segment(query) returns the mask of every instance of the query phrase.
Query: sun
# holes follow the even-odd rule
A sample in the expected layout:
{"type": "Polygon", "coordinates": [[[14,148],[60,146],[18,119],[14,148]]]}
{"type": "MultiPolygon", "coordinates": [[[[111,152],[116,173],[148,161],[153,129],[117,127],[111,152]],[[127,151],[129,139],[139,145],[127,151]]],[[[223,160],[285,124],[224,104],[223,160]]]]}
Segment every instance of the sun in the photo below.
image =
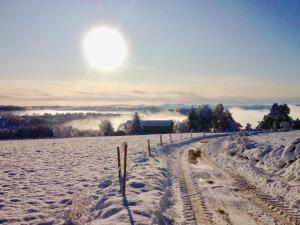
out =
{"type": "Polygon", "coordinates": [[[114,70],[119,67],[123,64],[127,56],[127,52],[128,48],[125,40],[121,33],[116,29],[106,26],[99,26],[101,27],[96,27],[87,32],[83,40],[83,53],[88,63],[92,69],[109,72],[114,70]]]}

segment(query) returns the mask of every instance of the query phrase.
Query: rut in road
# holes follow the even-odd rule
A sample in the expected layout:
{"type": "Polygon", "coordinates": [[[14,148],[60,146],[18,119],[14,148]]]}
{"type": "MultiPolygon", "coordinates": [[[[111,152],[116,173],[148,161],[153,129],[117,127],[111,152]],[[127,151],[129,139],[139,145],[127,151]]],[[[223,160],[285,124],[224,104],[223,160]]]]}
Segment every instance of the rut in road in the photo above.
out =
{"type": "MultiPolygon", "coordinates": [[[[261,190],[253,185],[249,183],[249,181],[240,175],[233,171],[229,171],[223,168],[219,167],[216,163],[212,161],[207,157],[205,156],[207,143],[201,146],[201,149],[203,157],[200,163],[206,164],[210,164],[215,171],[222,171],[223,174],[227,174],[229,179],[230,178],[234,180],[234,185],[239,188],[239,195],[246,198],[251,199],[253,205],[257,205],[257,208],[260,208],[262,213],[268,217],[273,219],[276,224],[292,225],[296,225],[300,224],[299,219],[299,212],[298,214],[293,210],[292,210],[278,199],[266,194],[261,190]]],[[[257,223],[261,216],[253,214],[252,217],[257,223]]]]}
{"type": "Polygon", "coordinates": [[[205,204],[205,200],[202,194],[199,190],[195,189],[195,182],[190,175],[190,172],[186,164],[187,159],[187,155],[185,151],[181,151],[180,156],[178,160],[179,167],[178,168],[179,181],[181,197],[183,202],[183,211],[185,219],[185,224],[208,224],[206,225],[214,224],[212,218],[212,217],[205,204]]]}
{"type": "Polygon", "coordinates": [[[236,224],[259,225],[299,225],[298,215],[291,211],[287,210],[285,205],[277,201],[278,200],[266,195],[254,186],[251,186],[249,182],[235,172],[226,170],[220,167],[206,156],[206,141],[202,140],[201,142],[193,143],[173,149],[168,157],[170,169],[173,177],[172,180],[173,191],[172,195],[175,200],[171,211],[182,215],[174,222],[177,224],[199,224],[203,225],[220,224],[229,225],[236,224]],[[198,164],[190,164],[188,154],[189,150],[200,150],[201,152],[198,164]]]}

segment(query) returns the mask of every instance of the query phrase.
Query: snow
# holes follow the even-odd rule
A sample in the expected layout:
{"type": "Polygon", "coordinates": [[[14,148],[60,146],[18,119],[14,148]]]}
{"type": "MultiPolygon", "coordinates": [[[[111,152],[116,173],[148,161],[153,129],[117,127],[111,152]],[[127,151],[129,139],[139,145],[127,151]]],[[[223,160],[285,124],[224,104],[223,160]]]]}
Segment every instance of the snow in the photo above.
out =
{"type": "Polygon", "coordinates": [[[271,133],[266,133],[250,136],[246,136],[242,134],[233,135],[225,138],[220,138],[208,146],[208,155],[221,166],[245,177],[253,184],[259,187],[264,191],[272,196],[282,200],[292,208],[300,208],[300,198],[299,194],[300,186],[300,131],[295,131],[291,132],[271,133]]]}
{"type": "MultiPolygon", "coordinates": [[[[160,147],[160,135],[152,135],[108,137],[54,139],[6,141],[0,141],[0,223],[5,224],[67,224],[67,223],[97,225],[106,224],[177,224],[185,221],[184,204],[180,190],[180,167],[178,163],[182,158],[180,153],[204,144],[197,141],[204,139],[203,134],[193,134],[193,139],[188,132],[181,141],[181,134],[171,134],[174,143],[170,143],[170,134],[163,135],[164,146],[160,147]],[[128,142],[128,160],[126,188],[126,198],[121,193],[122,180],[119,182],[117,167],[117,146],[122,147],[123,142],[128,142]],[[152,157],[148,157],[147,139],[150,140],[152,157]]],[[[291,208],[300,208],[299,189],[299,143],[300,131],[281,133],[272,133],[247,136],[239,134],[226,137],[213,138],[208,145],[207,150],[208,156],[222,168],[238,173],[266,192],[287,202],[291,208]]],[[[192,166],[191,173],[196,180],[204,194],[208,194],[207,198],[208,208],[214,211],[213,218],[217,221],[222,219],[213,206],[217,204],[224,204],[230,209],[229,216],[235,215],[232,221],[244,221],[249,217],[247,209],[240,215],[240,204],[246,204],[250,213],[257,215],[262,212],[249,201],[234,191],[234,182],[220,169],[216,169],[210,164],[200,164],[192,166]],[[215,184],[206,183],[205,173],[211,173],[213,178],[221,177],[214,180],[215,184]]],[[[271,224],[272,218],[264,218],[265,224],[271,224]]],[[[121,151],[122,172],[123,170],[123,151],[121,151]]],[[[205,134],[212,136],[225,134],[205,134]]]]}
{"type": "MultiPolygon", "coordinates": [[[[92,224],[118,224],[122,221],[129,224],[131,219],[141,224],[147,224],[152,220],[159,220],[163,218],[162,211],[168,204],[164,199],[168,199],[169,192],[165,188],[169,182],[164,156],[148,158],[147,139],[149,139],[154,154],[159,147],[159,135],[145,135],[141,136],[104,137],[86,138],[50,139],[32,140],[0,141],[0,148],[0,224],[18,224],[22,223],[41,224],[62,224],[70,219],[85,223],[90,220],[92,224]],[[121,146],[125,140],[128,144],[128,163],[127,198],[123,198],[120,189],[120,183],[118,179],[117,164],[117,146],[121,146]]],[[[172,134],[173,141],[180,141],[181,134],[172,134]]],[[[163,143],[170,143],[170,135],[163,135],[163,143]]],[[[183,134],[183,139],[190,138],[190,134],[183,134]]]]}
{"type": "MultiPolygon", "coordinates": [[[[250,197],[241,192],[234,179],[221,168],[212,163],[205,157],[198,159],[198,164],[190,164],[190,174],[196,182],[195,186],[200,194],[205,197],[205,206],[209,212],[214,223],[211,224],[225,225],[230,224],[245,224],[249,225],[260,224],[276,224],[273,218],[269,216],[262,209],[252,202],[250,197]]],[[[187,149],[201,149],[201,143],[196,143],[192,146],[187,149]]]]}

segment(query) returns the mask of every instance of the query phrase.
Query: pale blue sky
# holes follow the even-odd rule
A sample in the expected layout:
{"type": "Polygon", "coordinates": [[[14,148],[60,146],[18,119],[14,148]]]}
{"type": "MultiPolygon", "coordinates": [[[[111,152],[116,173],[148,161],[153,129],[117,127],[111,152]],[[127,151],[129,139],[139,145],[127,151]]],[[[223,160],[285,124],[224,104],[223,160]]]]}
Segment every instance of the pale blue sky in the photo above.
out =
{"type": "Polygon", "coordinates": [[[38,105],[69,104],[83,105],[116,104],[204,103],[224,102],[229,103],[271,103],[275,101],[300,103],[300,1],[199,1],[46,1],[2,1],[0,3],[0,101],[5,104],[38,105]],[[118,28],[129,44],[129,57],[125,64],[117,71],[107,74],[90,70],[82,56],[81,45],[83,35],[92,27],[105,24],[118,28]]]}

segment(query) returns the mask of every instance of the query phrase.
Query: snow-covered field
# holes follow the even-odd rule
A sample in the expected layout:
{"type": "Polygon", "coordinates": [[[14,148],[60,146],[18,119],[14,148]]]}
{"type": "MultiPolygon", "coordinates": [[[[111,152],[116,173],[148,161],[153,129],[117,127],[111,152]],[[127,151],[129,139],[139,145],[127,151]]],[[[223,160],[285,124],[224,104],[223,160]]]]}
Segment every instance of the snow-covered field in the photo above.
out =
{"type": "Polygon", "coordinates": [[[239,134],[224,138],[220,138],[208,146],[208,152],[209,156],[222,167],[241,175],[253,184],[259,187],[265,192],[276,198],[281,200],[294,209],[300,209],[300,197],[299,193],[300,187],[300,131],[295,131],[291,132],[288,132],[261,134],[250,136],[239,135],[239,134]]]}
{"type": "MultiPolygon", "coordinates": [[[[165,206],[159,204],[161,197],[167,192],[164,188],[168,178],[168,173],[162,163],[162,158],[148,158],[147,139],[150,139],[151,147],[159,148],[159,135],[141,136],[107,137],[87,138],[53,139],[34,140],[0,141],[0,224],[62,224],[70,218],[85,223],[93,218],[98,220],[99,224],[120,224],[120,220],[130,222],[127,218],[147,224],[151,219],[159,217],[160,208],[165,206]],[[128,175],[127,198],[123,200],[120,190],[117,169],[117,146],[121,146],[125,140],[128,144],[128,175]]],[[[172,134],[173,141],[181,141],[180,134],[172,134]]],[[[167,144],[170,140],[169,135],[163,135],[163,142],[167,144]]],[[[183,134],[183,139],[190,139],[190,134],[183,134]]]]}
{"type": "MultiPolygon", "coordinates": [[[[205,137],[201,134],[194,134],[192,140],[189,133],[184,135],[181,141],[181,134],[171,134],[174,143],[170,143],[170,135],[163,135],[164,146],[160,148],[159,135],[57,139],[0,141],[0,224],[87,224],[91,225],[106,224],[186,224],[187,220],[194,224],[195,204],[200,210],[208,210],[201,221],[211,220],[223,224],[230,221],[234,224],[243,224],[247,221],[251,224],[277,224],[271,215],[255,204],[236,187],[233,179],[224,171],[230,171],[241,175],[264,191],[288,204],[290,208],[296,209],[300,207],[299,188],[299,143],[300,131],[293,132],[261,134],[251,136],[235,135],[210,139],[208,144],[198,142],[205,137]],[[121,186],[122,182],[118,179],[116,146],[121,146],[125,140],[128,144],[128,173],[126,189],[126,197],[122,197],[121,186]],[[187,154],[190,149],[196,149],[207,147],[207,156],[203,157],[197,165],[191,165],[187,160],[187,154]],[[148,157],[147,139],[151,140],[152,156],[148,157]],[[188,190],[194,190],[202,194],[200,200],[188,190]],[[227,210],[225,214],[220,214],[219,208],[227,210]],[[214,167],[215,162],[220,167],[214,167]]],[[[219,136],[225,134],[209,134],[209,136],[219,136]]]]}

